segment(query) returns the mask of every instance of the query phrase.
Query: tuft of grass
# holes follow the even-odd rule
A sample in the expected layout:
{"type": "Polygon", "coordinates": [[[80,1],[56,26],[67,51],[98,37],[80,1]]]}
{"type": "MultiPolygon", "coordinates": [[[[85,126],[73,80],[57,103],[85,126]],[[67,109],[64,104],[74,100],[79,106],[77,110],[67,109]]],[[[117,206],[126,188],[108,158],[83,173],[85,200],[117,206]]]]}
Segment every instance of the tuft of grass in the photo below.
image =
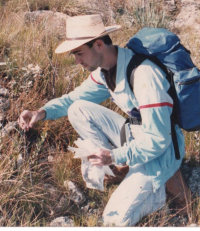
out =
{"type": "MultiPolygon", "coordinates": [[[[122,14],[125,16],[124,19],[124,23],[126,24],[132,22],[132,26],[138,30],[139,30],[144,27],[168,28],[169,28],[169,24],[170,20],[169,15],[168,17],[165,9],[164,9],[162,1],[161,2],[155,1],[147,1],[145,4],[142,0],[137,2],[132,2],[126,9],[122,9],[118,11],[119,15],[122,14]]],[[[120,18],[119,16],[120,20],[121,22],[121,16],[120,18]]]]}

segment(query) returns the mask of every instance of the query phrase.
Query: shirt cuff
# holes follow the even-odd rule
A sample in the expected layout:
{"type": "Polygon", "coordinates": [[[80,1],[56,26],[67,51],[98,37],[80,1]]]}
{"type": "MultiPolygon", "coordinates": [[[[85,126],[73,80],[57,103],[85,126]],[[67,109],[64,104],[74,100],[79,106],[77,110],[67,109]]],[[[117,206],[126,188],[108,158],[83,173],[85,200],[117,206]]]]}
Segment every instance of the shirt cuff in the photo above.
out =
{"type": "Polygon", "coordinates": [[[49,120],[53,119],[52,116],[53,118],[55,113],[54,110],[52,110],[51,106],[46,105],[46,106],[41,107],[40,109],[41,109],[45,110],[46,114],[45,118],[42,120],[46,121],[44,120],[49,120]]]}
{"type": "Polygon", "coordinates": [[[122,163],[127,162],[127,155],[129,148],[125,146],[118,148],[112,150],[113,155],[114,153],[115,163],[118,164],[122,163]]]}

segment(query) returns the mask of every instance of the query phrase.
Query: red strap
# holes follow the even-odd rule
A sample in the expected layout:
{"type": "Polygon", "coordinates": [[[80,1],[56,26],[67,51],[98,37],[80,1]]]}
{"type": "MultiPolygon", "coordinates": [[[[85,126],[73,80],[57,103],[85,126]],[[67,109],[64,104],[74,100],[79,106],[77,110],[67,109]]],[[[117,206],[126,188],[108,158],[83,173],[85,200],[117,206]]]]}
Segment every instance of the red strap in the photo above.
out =
{"type": "Polygon", "coordinates": [[[150,108],[157,107],[168,106],[172,108],[173,108],[173,104],[166,102],[161,103],[151,104],[140,106],[139,108],[141,109],[150,108]]]}
{"type": "Polygon", "coordinates": [[[96,83],[100,85],[104,85],[98,82],[93,78],[92,74],[91,72],[91,76],[90,74],[92,80],[96,83]]]}

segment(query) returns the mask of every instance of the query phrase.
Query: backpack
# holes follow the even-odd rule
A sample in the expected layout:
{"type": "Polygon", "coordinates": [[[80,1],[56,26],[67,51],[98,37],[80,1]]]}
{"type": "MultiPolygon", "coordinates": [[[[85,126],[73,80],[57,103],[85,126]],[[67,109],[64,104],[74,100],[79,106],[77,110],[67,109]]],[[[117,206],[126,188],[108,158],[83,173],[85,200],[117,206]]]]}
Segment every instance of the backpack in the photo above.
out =
{"type": "Polygon", "coordinates": [[[180,155],[176,135],[174,124],[178,124],[183,129],[187,131],[196,131],[200,130],[200,72],[191,60],[190,53],[180,42],[180,40],[177,35],[163,28],[155,28],[145,27],[133,36],[126,45],[130,49],[136,54],[131,59],[127,67],[127,79],[130,86],[130,77],[133,69],[140,65],[145,59],[149,59],[161,68],[165,72],[170,85],[169,93],[174,102],[173,112],[171,118],[172,138],[177,159],[180,159],[180,155]]]}

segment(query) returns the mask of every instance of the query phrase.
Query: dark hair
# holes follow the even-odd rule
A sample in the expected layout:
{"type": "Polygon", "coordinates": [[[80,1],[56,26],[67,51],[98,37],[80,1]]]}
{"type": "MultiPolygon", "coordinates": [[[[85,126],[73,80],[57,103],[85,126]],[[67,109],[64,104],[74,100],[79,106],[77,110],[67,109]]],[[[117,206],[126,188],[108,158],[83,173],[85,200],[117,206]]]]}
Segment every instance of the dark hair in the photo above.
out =
{"type": "Polygon", "coordinates": [[[107,45],[111,45],[112,43],[112,41],[109,35],[104,35],[106,36],[100,37],[98,38],[90,41],[84,44],[90,47],[91,48],[96,40],[100,39],[101,40],[107,45]]]}

